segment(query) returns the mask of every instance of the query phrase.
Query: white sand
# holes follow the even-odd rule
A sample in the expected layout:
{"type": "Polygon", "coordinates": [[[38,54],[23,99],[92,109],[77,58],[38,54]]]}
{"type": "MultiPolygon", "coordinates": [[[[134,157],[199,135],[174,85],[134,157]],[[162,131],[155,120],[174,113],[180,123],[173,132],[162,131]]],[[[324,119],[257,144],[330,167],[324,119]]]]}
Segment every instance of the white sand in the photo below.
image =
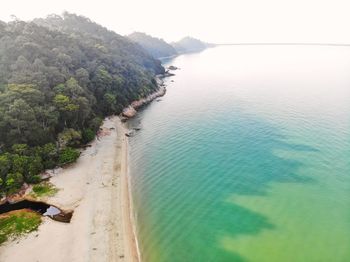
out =
{"type": "Polygon", "coordinates": [[[129,193],[128,189],[127,166],[127,139],[124,135],[126,131],[117,116],[104,121],[103,129],[110,135],[104,136],[92,143],[92,147],[86,149],[76,164],[62,170],[50,180],[60,191],[53,197],[49,198],[48,202],[66,210],[73,209],[74,213],[71,222],[67,224],[54,221],[44,217],[44,221],[37,232],[33,232],[17,241],[7,243],[0,247],[0,261],[5,262],[39,262],[48,261],[52,262],[73,261],[139,261],[133,229],[133,222],[130,216],[129,193]]]}

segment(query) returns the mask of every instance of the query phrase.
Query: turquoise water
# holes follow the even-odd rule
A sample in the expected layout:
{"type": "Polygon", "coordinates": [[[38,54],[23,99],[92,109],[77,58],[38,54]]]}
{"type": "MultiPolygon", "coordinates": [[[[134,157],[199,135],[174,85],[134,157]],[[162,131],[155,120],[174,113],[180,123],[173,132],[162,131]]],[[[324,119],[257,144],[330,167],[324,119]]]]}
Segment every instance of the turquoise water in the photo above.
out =
{"type": "Polygon", "coordinates": [[[168,92],[159,102],[154,102],[137,116],[129,125],[143,127],[130,140],[131,178],[140,247],[143,261],[180,261],[202,261],[325,262],[350,261],[350,47],[290,46],[229,46],[209,49],[201,53],[181,55],[168,63],[180,67],[175,76],[167,80],[168,92]]]}

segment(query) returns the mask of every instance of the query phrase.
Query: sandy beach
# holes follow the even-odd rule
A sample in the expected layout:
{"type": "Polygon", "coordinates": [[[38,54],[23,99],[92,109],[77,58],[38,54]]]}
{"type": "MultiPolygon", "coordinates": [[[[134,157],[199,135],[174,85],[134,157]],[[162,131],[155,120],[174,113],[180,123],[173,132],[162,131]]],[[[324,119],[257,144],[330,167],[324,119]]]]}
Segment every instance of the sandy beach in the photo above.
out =
{"type": "Polygon", "coordinates": [[[90,147],[83,151],[81,156],[77,162],[69,167],[60,170],[50,180],[59,190],[55,196],[46,199],[48,203],[55,205],[65,210],[75,210],[70,224],[66,224],[54,221],[46,217],[43,218],[43,222],[38,231],[29,234],[15,241],[9,242],[0,247],[0,261],[12,262],[25,261],[48,261],[52,262],[73,261],[139,261],[136,238],[133,229],[134,225],[131,214],[130,197],[128,186],[128,147],[125,128],[118,117],[110,117],[105,120],[102,127],[102,135],[92,143],[90,147]]]}

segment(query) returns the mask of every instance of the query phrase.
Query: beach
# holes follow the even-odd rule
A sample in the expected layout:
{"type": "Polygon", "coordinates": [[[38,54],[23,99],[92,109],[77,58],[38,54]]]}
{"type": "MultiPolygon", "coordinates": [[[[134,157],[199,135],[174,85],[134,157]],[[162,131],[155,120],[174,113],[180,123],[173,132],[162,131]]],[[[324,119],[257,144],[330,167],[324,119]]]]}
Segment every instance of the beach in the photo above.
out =
{"type": "Polygon", "coordinates": [[[9,241],[0,247],[0,261],[12,262],[23,261],[61,261],[139,261],[139,256],[136,237],[134,233],[134,223],[131,214],[131,197],[128,186],[128,143],[125,134],[127,130],[117,116],[105,119],[100,131],[100,135],[84,150],[76,163],[57,171],[50,180],[59,190],[55,196],[46,199],[47,202],[66,210],[73,210],[74,212],[71,222],[67,224],[55,221],[43,216],[43,221],[38,230],[14,241],[9,241]]]}

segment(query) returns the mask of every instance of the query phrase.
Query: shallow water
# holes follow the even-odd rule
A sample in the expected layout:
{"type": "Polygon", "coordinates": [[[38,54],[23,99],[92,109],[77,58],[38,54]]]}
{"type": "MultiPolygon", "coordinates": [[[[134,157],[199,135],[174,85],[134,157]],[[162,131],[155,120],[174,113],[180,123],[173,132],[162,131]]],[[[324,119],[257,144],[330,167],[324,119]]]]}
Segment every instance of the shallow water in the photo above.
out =
{"type": "Polygon", "coordinates": [[[350,47],[300,46],[228,46],[209,49],[201,53],[181,55],[168,63],[182,68],[176,72],[176,76],[167,80],[168,91],[162,101],[152,103],[132,121],[131,125],[143,127],[130,140],[131,178],[139,238],[143,261],[218,261],[295,262],[350,261],[350,47]]]}

